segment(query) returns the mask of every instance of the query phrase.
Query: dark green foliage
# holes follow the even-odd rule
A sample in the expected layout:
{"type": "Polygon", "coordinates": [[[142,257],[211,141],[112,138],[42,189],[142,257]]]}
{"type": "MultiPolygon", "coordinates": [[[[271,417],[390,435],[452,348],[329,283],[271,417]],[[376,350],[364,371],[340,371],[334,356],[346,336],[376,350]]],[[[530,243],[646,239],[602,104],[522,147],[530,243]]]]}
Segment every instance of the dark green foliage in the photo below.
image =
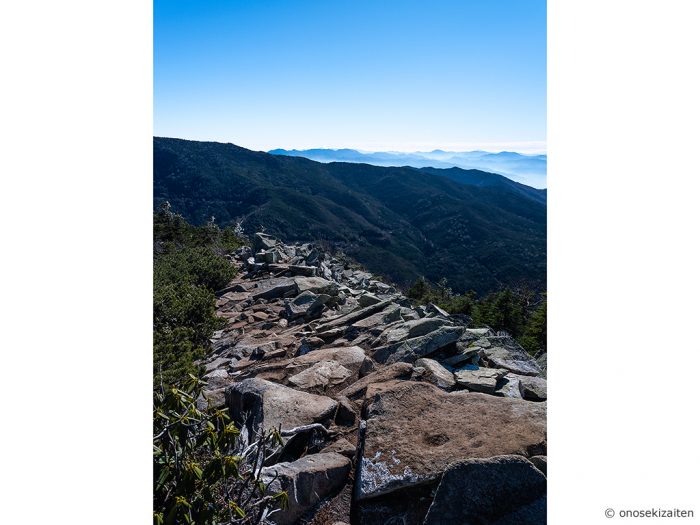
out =
{"type": "Polygon", "coordinates": [[[192,361],[204,357],[208,340],[214,331],[221,326],[221,320],[214,315],[214,294],[205,288],[188,283],[164,283],[156,281],[154,287],[154,380],[155,384],[162,379],[166,385],[171,384],[188,373],[196,373],[197,369],[192,361]]]}
{"type": "Polygon", "coordinates": [[[421,275],[415,282],[406,292],[407,297],[414,299],[419,300],[426,298],[430,292],[430,288],[425,278],[421,275]]]}
{"type": "Polygon", "coordinates": [[[215,300],[214,291],[225,286],[235,276],[235,269],[222,255],[240,246],[241,241],[231,229],[221,229],[212,224],[196,227],[189,225],[181,216],[174,214],[166,203],[154,216],[154,287],[153,291],[154,317],[154,386],[158,386],[162,380],[165,385],[171,385],[190,373],[196,375],[198,369],[192,362],[204,356],[209,339],[214,331],[221,326],[222,320],[215,316],[215,300]]]}
{"type": "Polygon", "coordinates": [[[195,226],[189,224],[183,216],[178,213],[173,212],[169,201],[159,201],[153,222],[154,234],[154,253],[158,255],[184,249],[204,248],[216,255],[221,255],[232,252],[244,243],[239,234],[231,227],[221,228],[214,222],[212,216],[205,225],[195,226]]]}
{"type": "Polygon", "coordinates": [[[534,355],[547,351],[547,302],[545,298],[538,308],[531,315],[525,327],[524,333],[520,340],[521,345],[531,354],[534,355]]]}
{"type": "Polygon", "coordinates": [[[273,433],[260,437],[256,443],[248,447],[238,446],[238,431],[223,410],[198,410],[196,402],[205,383],[195,377],[198,371],[193,362],[205,355],[210,337],[224,322],[215,315],[215,291],[225,286],[235,276],[235,269],[223,255],[242,245],[239,236],[230,228],[220,229],[211,221],[205,226],[195,227],[173,212],[166,202],[154,216],[153,326],[154,330],[154,494],[154,523],[162,525],[230,523],[249,525],[260,523],[267,511],[286,504],[286,493],[269,494],[268,487],[259,479],[259,469],[272,447],[279,445],[279,434],[273,433]]]}
{"type": "Polygon", "coordinates": [[[154,268],[154,280],[165,283],[187,283],[213,291],[223,288],[235,274],[233,267],[226,259],[214,253],[210,247],[198,247],[181,249],[157,256],[157,263],[154,268]]]}
{"type": "Polygon", "coordinates": [[[239,217],[245,217],[243,224],[249,232],[263,227],[270,234],[288,242],[313,240],[331,242],[371,271],[401,286],[408,286],[421,274],[434,283],[447,276],[452,288],[459,292],[475,290],[481,295],[507,286],[523,286],[542,291],[546,282],[546,204],[542,192],[485,172],[381,167],[362,164],[338,163],[322,164],[302,158],[270,155],[226,144],[154,137],[154,194],[157,204],[167,199],[193,224],[203,224],[213,215],[223,224],[234,224],[239,217]]]}
{"type": "Polygon", "coordinates": [[[421,304],[430,303],[436,304],[451,314],[463,314],[472,317],[474,326],[487,326],[497,331],[505,331],[515,338],[531,355],[536,355],[546,350],[546,298],[544,294],[540,296],[528,290],[506,288],[480,298],[472,291],[465,294],[453,294],[444,280],[433,286],[423,277],[419,277],[407,292],[407,296],[421,304]]]}
{"type": "Polygon", "coordinates": [[[406,292],[407,297],[413,299],[419,304],[423,304],[432,303],[452,314],[461,314],[471,316],[475,300],[476,293],[472,291],[464,294],[454,294],[451,289],[447,286],[447,280],[443,278],[437,285],[432,285],[421,275],[406,292]]]}
{"type": "Polygon", "coordinates": [[[475,292],[469,292],[469,293],[452,296],[447,299],[442,301],[438,301],[437,305],[452,314],[462,314],[472,317],[475,300],[475,292]]]}
{"type": "Polygon", "coordinates": [[[177,388],[160,389],[155,393],[153,418],[154,426],[153,449],[154,482],[153,501],[154,524],[161,525],[232,523],[240,525],[259,524],[267,511],[273,508],[286,506],[287,493],[270,493],[269,488],[259,477],[259,468],[274,448],[282,443],[278,432],[269,432],[250,447],[238,443],[239,431],[230,420],[226,411],[214,409],[200,410],[195,403],[205,383],[190,375],[188,380],[177,388]]]}
{"type": "Polygon", "coordinates": [[[525,294],[514,294],[512,290],[507,289],[490,294],[481,300],[475,305],[472,316],[476,324],[489,326],[496,330],[503,330],[514,336],[519,336],[523,333],[528,314],[527,307],[527,299],[525,294]]]}

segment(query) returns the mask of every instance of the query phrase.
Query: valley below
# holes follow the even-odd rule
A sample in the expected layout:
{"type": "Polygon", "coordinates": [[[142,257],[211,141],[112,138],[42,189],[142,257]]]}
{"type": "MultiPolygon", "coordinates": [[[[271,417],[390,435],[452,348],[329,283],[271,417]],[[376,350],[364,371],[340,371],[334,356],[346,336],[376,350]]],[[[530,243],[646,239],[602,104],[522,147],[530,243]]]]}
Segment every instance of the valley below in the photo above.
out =
{"type": "Polygon", "coordinates": [[[316,242],[332,251],[342,251],[376,274],[401,287],[409,287],[420,275],[435,283],[443,279],[454,292],[474,291],[483,294],[507,287],[527,288],[539,292],[546,290],[546,191],[529,187],[496,174],[475,170],[399,167],[382,167],[356,163],[321,163],[302,158],[255,152],[229,144],[155,137],[154,142],[154,207],[167,201],[192,224],[203,225],[213,217],[222,226],[238,224],[247,232],[264,231],[287,242],[316,242]]]}

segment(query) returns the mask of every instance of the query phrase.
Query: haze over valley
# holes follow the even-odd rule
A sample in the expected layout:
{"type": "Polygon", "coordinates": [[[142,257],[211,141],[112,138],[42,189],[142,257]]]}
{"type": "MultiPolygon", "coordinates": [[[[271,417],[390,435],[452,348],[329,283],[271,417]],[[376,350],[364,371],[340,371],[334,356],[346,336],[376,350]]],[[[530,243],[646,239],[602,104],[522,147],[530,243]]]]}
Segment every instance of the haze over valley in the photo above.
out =
{"type": "Polygon", "coordinates": [[[344,162],[365,163],[380,166],[400,166],[444,168],[456,167],[466,169],[477,169],[503,175],[515,181],[536,188],[546,188],[547,154],[525,154],[508,151],[495,152],[481,151],[468,151],[460,152],[437,150],[426,152],[366,152],[353,149],[321,149],[299,150],[273,149],[268,152],[272,154],[303,157],[320,162],[344,162]]]}

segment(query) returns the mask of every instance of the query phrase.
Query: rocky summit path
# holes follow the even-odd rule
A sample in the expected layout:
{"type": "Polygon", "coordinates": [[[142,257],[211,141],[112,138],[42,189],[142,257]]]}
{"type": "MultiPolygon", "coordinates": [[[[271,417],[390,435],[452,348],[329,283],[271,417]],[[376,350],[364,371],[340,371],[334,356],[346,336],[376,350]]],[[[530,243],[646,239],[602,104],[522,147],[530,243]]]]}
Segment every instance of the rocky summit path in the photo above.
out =
{"type": "Polygon", "coordinates": [[[253,246],[240,249],[231,260],[240,270],[236,278],[217,294],[217,313],[228,320],[226,327],[213,335],[213,353],[205,360],[207,387],[200,403],[227,407],[246,440],[269,428],[296,429],[274,464],[266,466],[263,473],[289,494],[289,510],[271,515],[277,524],[459,524],[538,525],[546,523],[546,357],[537,363],[512,338],[483,327],[472,327],[469,317],[450,315],[433,304],[415,306],[395,289],[363,271],[308,244],[286,245],[262,233],[255,235],[253,246]]]}

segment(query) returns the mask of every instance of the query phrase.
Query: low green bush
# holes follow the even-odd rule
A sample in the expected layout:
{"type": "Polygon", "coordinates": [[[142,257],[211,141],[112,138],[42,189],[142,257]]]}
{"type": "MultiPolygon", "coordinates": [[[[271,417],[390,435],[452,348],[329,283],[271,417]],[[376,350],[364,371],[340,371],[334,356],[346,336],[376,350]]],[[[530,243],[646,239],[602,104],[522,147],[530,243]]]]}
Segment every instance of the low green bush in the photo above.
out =
{"type": "Polygon", "coordinates": [[[230,253],[244,243],[239,234],[230,228],[221,229],[212,222],[204,226],[197,227],[189,224],[165,203],[154,215],[153,294],[153,364],[154,387],[162,382],[167,386],[177,383],[189,374],[197,375],[199,371],[194,362],[206,354],[208,342],[214,331],[222,327],[225,321],[215,315],[215,291],[224,287],[235,275],[236,269],[224,255],[230,253]]]}
{"type": "Polygon", "coordinates": [[[205,383],[194,376],[190,376],[180,386],[158,389],[154,396],[153,422],[154,426],[153,449],[154,482],[153,503],[154,525],[164,525],[229,523],[239,525],[253,525],[261,523],[271,512],[287,507],[287,493],[270,490],[271,481],[265,482],[261,476],[261,468],[267,458],[283,444],[279,431],[270,431],[251,444],[240,442],[240,433],[224,410],[213,409],[199,410],[197,400],[205,383]]]}

